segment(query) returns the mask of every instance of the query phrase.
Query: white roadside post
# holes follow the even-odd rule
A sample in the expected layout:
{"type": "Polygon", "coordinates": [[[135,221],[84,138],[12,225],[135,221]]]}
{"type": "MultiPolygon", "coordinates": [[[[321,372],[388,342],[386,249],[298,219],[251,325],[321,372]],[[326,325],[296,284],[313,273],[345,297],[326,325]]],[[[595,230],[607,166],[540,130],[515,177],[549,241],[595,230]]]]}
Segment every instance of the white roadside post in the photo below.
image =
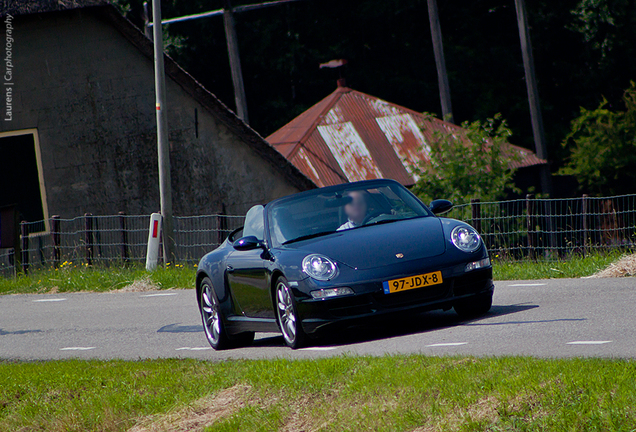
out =
{"type": "Polygon", "coordinates": [[[160,235],[162,227],[162,217],[160,213],[151,214],[147,249],[146,264],[146,270],[153,271],[157,268],[160,240],[160,235]]]}

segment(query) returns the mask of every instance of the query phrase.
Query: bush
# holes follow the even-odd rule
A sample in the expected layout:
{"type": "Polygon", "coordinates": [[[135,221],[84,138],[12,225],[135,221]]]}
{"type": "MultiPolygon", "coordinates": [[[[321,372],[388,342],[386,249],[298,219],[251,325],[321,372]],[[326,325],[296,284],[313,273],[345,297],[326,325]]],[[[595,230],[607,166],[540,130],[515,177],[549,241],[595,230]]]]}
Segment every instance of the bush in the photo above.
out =
{"type": "Polygon", "coordinates": [[[634,193],[636,182],[636,86],[633,81],[624,94],[625,111],[615,111],[610,109],[608,102],[605,98],[596,110],[588,110],[582,107],[580,116],[572,121],[571,130],[563,142],[563,146],[571,148],[570,155],[567,165],[560,170],[560,174],[572,175],[576,177],[582,189],[587,192],[598,195],[616,195],[634,193]]]}
{"type": "Polygon", "coordinates": [[[466,203],[472,198],[479,198],[482,202],[495,201],[504,198],[508,191],[516,191],[513,180],[515,169],[510,166],[520,157],[510,150],[508,138],[512,134],[505,121],[499,114],[484,121],[465,122],[461,125],[464,131],[442,132],[435,132],[432,140],[428,143],[430,148],[429,154],[430,160],[413,168],[420,177],[412,191],[425,202],[441,198],[450,200],[456,203],[466,203]]]}

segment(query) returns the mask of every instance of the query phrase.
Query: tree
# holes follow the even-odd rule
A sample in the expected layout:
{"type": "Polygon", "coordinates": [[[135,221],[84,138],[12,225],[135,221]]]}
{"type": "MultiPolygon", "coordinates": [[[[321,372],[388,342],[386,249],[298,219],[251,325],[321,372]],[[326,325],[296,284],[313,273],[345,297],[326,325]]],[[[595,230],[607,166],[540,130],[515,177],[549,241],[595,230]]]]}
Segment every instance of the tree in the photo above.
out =
{"type": "Polygon", "coordinates": [[[563,142],[563,147],[570,147],[570,156],[565,167],[560,172],[567,175],[572,175],[576,177],[582,189],[593,194],[606,195],[613,195],[631,193],[636,192],[636,85],[633,81],[630,86],[624,93],[623,100],[625,104],[626,110],[622,111],[611,110],[606,99],[594,111],[581,108],[579,117],[571,122],[571,131],[563,142]]]}
{"type": "Polygon", "coordinates": [[[510,191],[516,191],[513,180],[515,169],[511,165],[520,157],[511,151],[508,142],[511,132],[502,116],[498,114],[484,121],[465,122],[461,125],[465,132],[459,133],[455,130],[451,132],[436,132],[433,139],[428,143],[430,148],[430,161],[415,167],[420,177],[412,191],[426,202],[439,198],[448,199],[456,203],[467,203],[473,198],[478,198],[485,202],[502,199],[510,191]]]}
{"type": "MultiPolygon", "coordinates": [[[[332,92],[340,72],[351,87],[417,111],[431,111],[441,115],[434,57],[427,20],[427,2],[423,0],[306,0],[235,15],[251,127],[267,136],[332,92]],[[336,71],[318,68],[319,64],[335,58],[348,59],[347,67],[336,71]]],[[[579,115],[579,107],[596,108],[603,94],[611,104],[620,104],[623,91],[636,75],[636,2],[629,0],[534,0],[527,2],[533,49],[550,163],[553,168],[560,168],[570,149],[558,145],[570,131],[570,121],[579,115]]],[[[439,15],[444,33],[444,51],[453,97],[453,114],[457,121],[483,119],[496,112],[502,112],[514,134],[510,141],[527,148],[534,148],[514,4],[509,0],[457,0],[450,2],[438,1],[439,15]]],[[[222,18],[215,17],[165,25],[166,50],[179,64],[232,109],[234,98],[222,18]]],[[[223,8],[223,0],[162,0],[162,12],[165,19],[223,8]]],[[[142,27],[142,0],[113,0],[133,23],[142,27]]],[[[256,3],[261,0],[233,0],[233,6],[256,3]]]]}

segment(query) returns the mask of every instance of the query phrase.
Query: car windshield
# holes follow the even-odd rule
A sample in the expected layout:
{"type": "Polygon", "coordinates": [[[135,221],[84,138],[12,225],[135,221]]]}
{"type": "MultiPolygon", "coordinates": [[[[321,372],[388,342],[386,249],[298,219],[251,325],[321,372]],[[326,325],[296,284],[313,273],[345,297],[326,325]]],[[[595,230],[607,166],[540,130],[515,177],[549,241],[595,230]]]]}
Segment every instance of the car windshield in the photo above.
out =
{"type": "Polygon", "coordinates": [[[343,185],[339,188],[329,188],[323,191],[319,190],[309,195],[304,194],[273,202],[269,206],[269,230],[273,244],[277,246],[329,234],[338,231],[343,231],[419,217],[431,216],[430,211],[401,185],[393,182],[375,183],[363,185],[343,185]]]}

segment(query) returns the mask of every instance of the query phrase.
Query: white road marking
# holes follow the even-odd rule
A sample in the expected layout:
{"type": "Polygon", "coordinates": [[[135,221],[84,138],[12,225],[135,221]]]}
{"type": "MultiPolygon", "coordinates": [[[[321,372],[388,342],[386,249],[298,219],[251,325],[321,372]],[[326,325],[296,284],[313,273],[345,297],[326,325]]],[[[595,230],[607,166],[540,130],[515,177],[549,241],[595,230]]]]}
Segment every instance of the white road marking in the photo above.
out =
{"type": "Polygon", "coordinates": [[[528,283],[526,284],[511,284],[506,286],[509,287],[527,287],[540,286],[544,286],[548,284],[546,283],[528,283]]]}
{"type": "Polygon", "coordinates": [[[308,348],[303,348],[299,350],[301,351],[328,351],[337,349],[337,347],[306,347],[308,348]]]}
{"type": "Polygon", "coordinates": [[[54,298],[52,299],[43,299],[33,300],[33,302],[56,302],[68,300],[65,298],[54,298]]]}
{"type": "Polygon", "coordinates": [[[455,346],[459,346],[468,344],[468,342],[457,342],[453,343],[438,343],[434,344],[426,345],[426,347],[438,347],[455,346]]]}
{"type": "Polygon", "coordinates": [[[613,341],[570,341],[572,342],[568,342],[565,344],[572,345],[598,345],[610,343],[613,341]]]}
{"type": "Polygon", "coordinates": [[[176,293],[159,293],[157,294],[149,294],[139,296],[141,297],[152,297],[169,296],[174,296],[178,294],[176,293]]]}
{"type": "Polygon", "coordinates": [[[210,350],[213,348],[211,347],[183,347],[175,349],[178,350],[176,351],[182,350],[199,351],[206,350],[210,350]]]}
{"type": "Polygon", "coordinates": [[[67,347],[63,348],[60,348],[61,351],[82,351],[95,349],[97,347],[67,347]]]}

